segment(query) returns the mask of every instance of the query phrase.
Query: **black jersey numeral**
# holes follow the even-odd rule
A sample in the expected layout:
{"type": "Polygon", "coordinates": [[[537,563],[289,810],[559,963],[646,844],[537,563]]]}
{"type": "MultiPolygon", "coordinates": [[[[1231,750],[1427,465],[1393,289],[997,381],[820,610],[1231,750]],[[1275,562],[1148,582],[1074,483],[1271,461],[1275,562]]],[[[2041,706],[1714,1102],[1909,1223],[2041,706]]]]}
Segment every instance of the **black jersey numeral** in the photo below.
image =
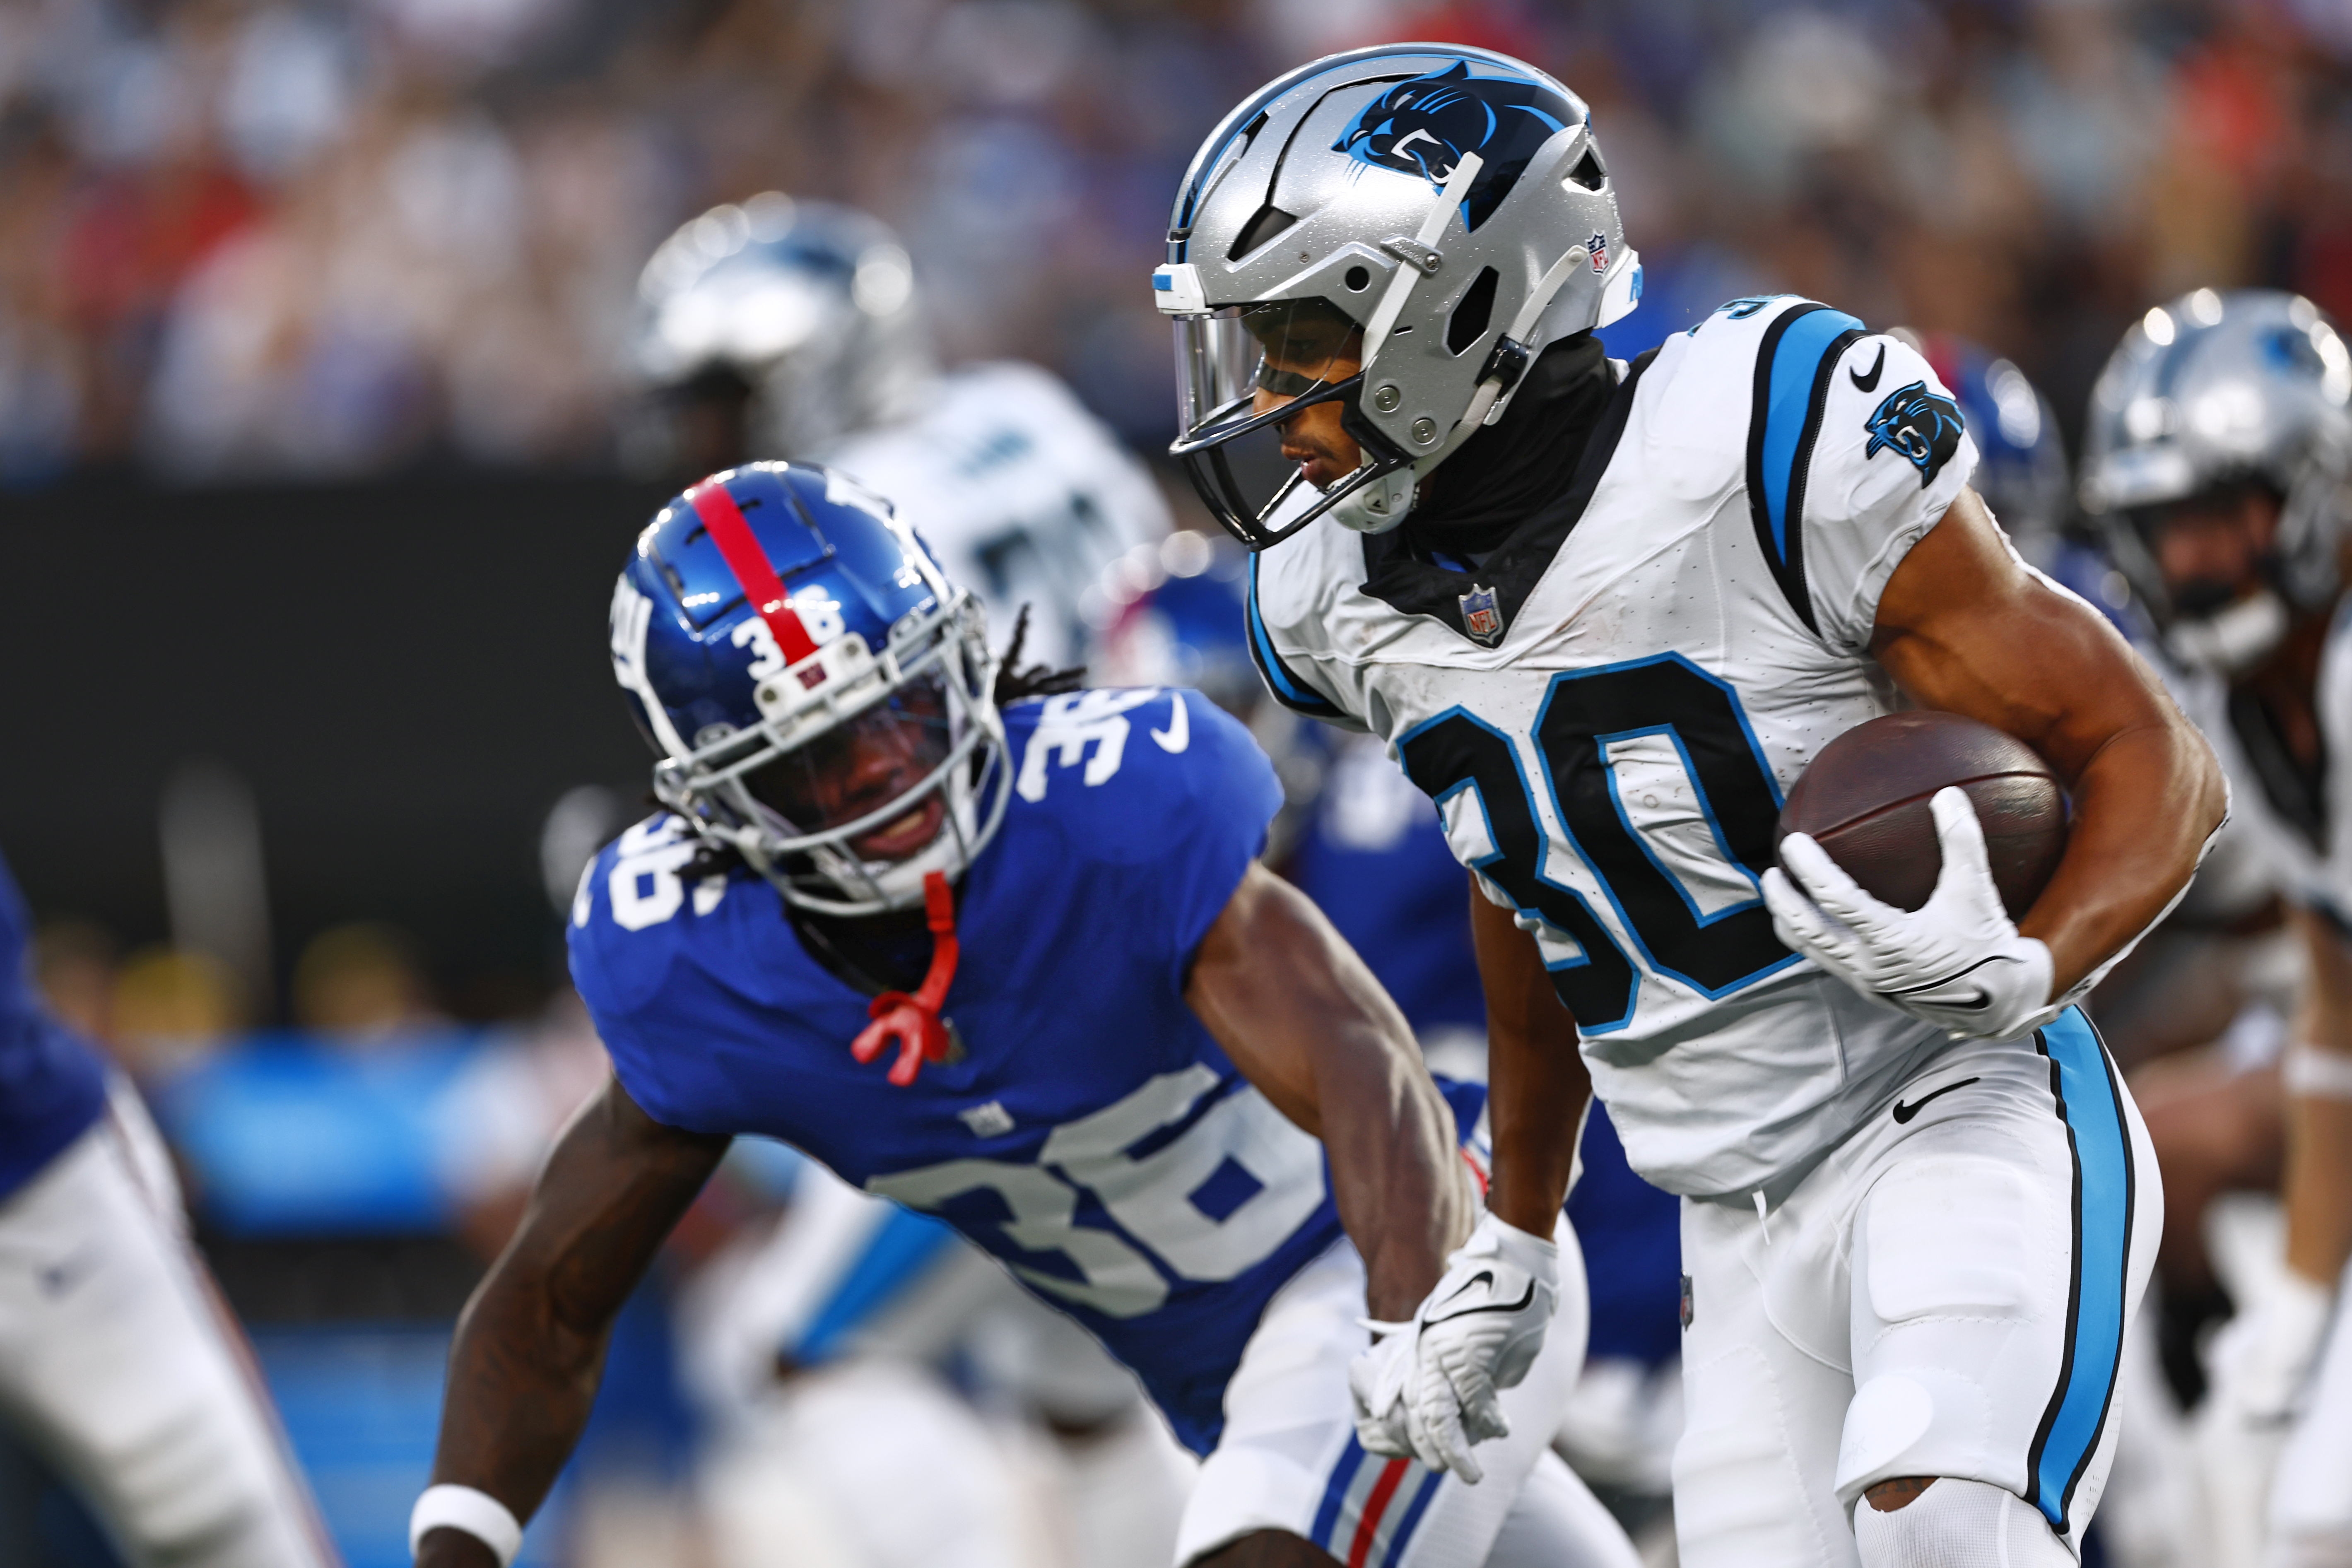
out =
{"type": "MultiPolygon", "coordinates": [[[[1570,848],[1592,870],[1649,969],[1719,998],[1794,961],[1774,936],[1760,896],[1705,915],[1633,825],[1619,795],[1609,748],[1641,736],[1664,735],[1677,749],[1720,855],[1753,878],[1770,864],[1772,829],[1782,801],[1734,691],[1677,654],[1555,676],[1538,712],[1533,735],[1555,813],[1569,833],[1570,848]]],[[[1409,733],[1400,747],[1408,774],[1440,803],[1466,787],[1476,789],[1497,853],[1480,868],[1521,907],[1571,937],[1585,952],[1583,962],[1553,972],[1556,989],[1586,1033],[1606,1032],[1627,1022],[1634,1002],[1633,967],[1580,897],[1543,876],[1550,848],[1513,748],[1499,731],[1458,708],[1409,733]]]]}

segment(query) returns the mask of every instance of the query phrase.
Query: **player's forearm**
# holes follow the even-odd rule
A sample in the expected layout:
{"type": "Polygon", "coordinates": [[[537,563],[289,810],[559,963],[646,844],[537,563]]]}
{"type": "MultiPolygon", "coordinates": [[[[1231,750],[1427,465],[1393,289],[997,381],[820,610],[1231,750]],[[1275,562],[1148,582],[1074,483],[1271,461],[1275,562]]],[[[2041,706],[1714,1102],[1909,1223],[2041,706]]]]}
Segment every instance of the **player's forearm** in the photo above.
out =
{"type": "Polygon", "coordinates": [[[2018,927],[2021,934],[2043,942],[2052,954],[2054,995],[2063,994],[2149,926],[2193,876],[2202,847],[2223,816],[2225,795],[2210,750],[2182,719],[2159,713],[2110,737],[2071,783],[2074,814],[2067,847],[2056,874],[2018,927]]]}
{"type": "Polygon", "coordinates": [[[1359,1021],[1329,1033],[1318,1055],[1318,1100],[1336,1207],[1367,1268],[1367,1307],[1374,1318],[1393,1321],[1408,1318],[1443,1273],[1444,1257],[1467,1236],[1473,1218],[1469,1183],[1458,1151],[1453,1117],[1423,1065],[1359,1021]]]}
{"type": "Polygon", "coordinates": [[[527,1521],[541,1504],[585,1428],[599,1381],[612,1320],[608,1317],[585,1332],[564,1322],[541,1277],[515,1265],[511,1253],[486,1279],[462,1315],[452,1348],[440,1435],[432,1477],[434,1483],[468,1486],[497,1499],[520,1521],[527,1521]]]}
{"type": "Polygon", "coordinates": [[[1508,912],[1493,906],[1473,884],[1471,899],[1474,938],[1487,1004],[1489,1047],[1489,1121],[1494,1164],[1486,1206],[1506,1223],[1541,1237],[1551,1237],[1572,1175],[1578,1128],[1591,1092],[1590,1075],[1580,1057],[1574,1021],[1556,996],[1533,937],[1518,930],[1508,912]]]}

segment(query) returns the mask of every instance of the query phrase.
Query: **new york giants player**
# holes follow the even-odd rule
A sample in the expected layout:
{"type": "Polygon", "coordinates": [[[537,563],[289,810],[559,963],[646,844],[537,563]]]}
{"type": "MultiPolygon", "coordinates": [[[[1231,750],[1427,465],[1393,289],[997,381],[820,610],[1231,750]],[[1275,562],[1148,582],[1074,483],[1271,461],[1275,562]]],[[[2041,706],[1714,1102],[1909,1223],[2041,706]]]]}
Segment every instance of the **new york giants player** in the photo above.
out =
{"type": "Polygon", "coordinates": [[[2095,388],[2088,427],[2084,497],[2157,624],[2169,675],[2230,772],[2245,836],[2270,868],[2308,957],[2305,992],[2279,1076],[2228,1087],[2233,1099],[2284,1088],[2286,1247],[2281,1279],[2266,1299],[2246,1304],[2211,1347],[2212,1383],[2201,1415],[2218,1564],[2307,1568],[2352,1564],[2352,1318],[2340,1281],[2352,1253],[2352,806],[2342,760],[2352,742],[2352,637],[2346,635],[2343,554],[2352,517],[2352,351],[2310,300],[2273,290],[2197,290],[2150,310],[2119,344],[2095,388]]]}
{"type": "Polygon", "coordinates": [[[1032,607],[1028,650],[1051,667],[1081,659],[1090,635],[1077,610],[1080,593],[1122,552],[1165,536],[1171,521],[1151,476],[1058,379],[1034,364],[1003,360],[941,371],[935,361],[911,260],[892,232],[862,211],[771,192],[705,213],[684,226],[648,260],[639,285],[638,373],[670,407],[671,443],[691,476],[753,458],[811,460],[850,474],[889,499],[924,537],[951,579],[973,592],[1003,635],[1023,605],[1032,607]]]}
{"type": "MultiPolygon", "coordinates": [[[[1469,1230],[1473,1169],[1455,1150],[1454,1121],[1392,1005],[1307,902],[1255,862],[1279,788],[1245,731],[1193,694],[1166,689],[1071,691],[999,708],[982,614],[887,506],[839,474],[765,463],[717,475],[670,503],[641,537],[612,604],[614,671],[658,754],[655,789],[670,809],[624,834],[584,874],[572,913],[572,975],[614,1058],[614,1080],[562,1136],[517,1237],[470,1303],[456,1341],[436,1476],[411,1524],[428,1568],[506,1561],[583,1425],[612,1315],[735,1134],[787,1139],[852,1184],[945,1217],[1131,1367],[1203,1468],[1180,1532],[1179,1561],[1225,1564],[1632,1563],[1629,1543],[1545,1447],[1581,1347],[1579,1311],[1499,1402],[1517,1435],[1486,1452],[1483,1486],[1362,1450],[1351,1426],[1347,1378],[1362,1314],[1402,1316],[1469,1230]]],[[[1573,1246],[1540,1288],[1582,1300],[1573,1246]]]]}
{"type": "Polygon", "coordinates": [[[1473,1252],[1508,1267],[1452,1266],[1412,1324],[1375,1347],[1357,1376],[1368,1446],[1444,1464],[1497,1426],[1460,1368],[1527,1353],[1549,1302],[1520,1283],[1540,1270],[1589,1082],[1607,1102],[1635,1170],[1684,1197],[1685,1429],[1675,1462],[1676,1526],[1685,1565],[2070,1563],[2112,1456],[2116,1356],[2148,1269],[2159,1199],[2138,1118],[2074,999],[2179,895],[2224,808],[2211,754],[2108,625],[2022,565],[1965,483],[1975,458],[1955,405],[1917,353],[1827,307],[1789,297],[1740,300],[1627,367],[1610,363],[1590,331],[1633,308],[1640,278],[1586,108],[1556,81],[1506,56],[1411,44],[1318,60],[1263,89],[1212,132],[1181,186],[1155,292],[1177,328],[1184,404],[1178,455],[1227,528],[1256,549],[1252,637],[1269,687],[1295,709],[1380,734],[1444,813],[1449,841],[1484,894],[1475,931],[1488,996],[1496,1175],[1473,1252]],[[1979,825],[1958,790],[1934,802],[1945,869],[1935,898],[1913,913],[1869,899],[1805,837],[1771,844],[1782,795],[1823,742],[1895,705],[1897,694],[2001,726],[2049,757],[2074,796],[2069,851],[2036,908],[2012,925],[1992,891],[1979,825]]]}
{"type": "Polygon", "coordinates": [[[27,963],[27,912],[4,862],[0,862],[0,1415],[82,1491],[131,1568],[330,1568],[337,1563],[237,1331],[188,1241],[172,1163],[135,1093],[35,999],[27,963]]]}

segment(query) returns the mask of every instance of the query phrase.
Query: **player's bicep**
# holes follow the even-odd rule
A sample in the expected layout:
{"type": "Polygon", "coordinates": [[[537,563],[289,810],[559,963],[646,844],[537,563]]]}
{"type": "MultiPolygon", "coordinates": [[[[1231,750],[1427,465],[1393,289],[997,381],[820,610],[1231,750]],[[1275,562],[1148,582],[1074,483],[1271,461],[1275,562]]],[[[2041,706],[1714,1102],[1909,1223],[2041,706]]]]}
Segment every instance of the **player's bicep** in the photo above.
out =
{"type": "Polygon", "coordinates": [[[1348,1070],[1344,1057],[1364,1049],[1414,1054],[1411,1028],[1368,968],[1317,907],[1297,889],[1255,861],[1199,948],[1185,998],[1242,1072],[1286,1117],[1312,1135],[1322,1137],[1323,1094],[1319,1086],[1326,1072],[1348,1070]]]}
{"type": "Polygon", "coordinates": [[[673,1129],[648,1117],[614,1079],[585,1103],[559,1137],[535,1186],[528,1210],[498,1269],[544,1292],[550,1311],[565,1327],[593,1336],[610,1321],[725,1152],[730,1140],[673,1129]]]}
{"type": "Polygon", "coordinates": [[[2021,563],[1973,490],[1965,489],[1893,573],[1879,601],[1870,650],[1902,689],[1923,707],[1972,717],[2027,742],[2072,781],[2115,734],[2141,725],[2168,725],[2178,715],[2158,679],[2104,617],[2021,563]]]}

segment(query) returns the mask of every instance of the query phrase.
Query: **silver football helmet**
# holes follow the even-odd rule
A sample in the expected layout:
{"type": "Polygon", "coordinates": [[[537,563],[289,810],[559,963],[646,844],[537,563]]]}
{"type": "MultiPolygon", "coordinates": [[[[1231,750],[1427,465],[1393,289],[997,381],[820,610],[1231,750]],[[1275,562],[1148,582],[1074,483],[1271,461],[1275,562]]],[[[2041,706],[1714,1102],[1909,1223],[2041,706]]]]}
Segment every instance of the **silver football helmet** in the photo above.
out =
{"type": "Polygon", "coordinates": [[[2200,289],[2150,310],[2125,336],[2095,384],[2090,408],[2080,494],[2084,510],[2105,528],[2115,560],[2183,659],[2229,672],[2256,662],[2285,632],[2292,610],[2322,610],[2341,587],[2337,553],[2352,509],[2352,356],[2338,331],[2307,299],[2281,291],[2200,289]],[[2261,484],[2279,499],[2281,510],[2262,591],[2220,605],[2182,604],[2157,563],[2153,545],[2168,507],[2249,484],[2261,484]]]}
{"type": "Polygon", "coordinates": [[[1276,80],[1231,112],[1202,146],[1181,184],[1171,216],[1167,262],[1152,277],[1158,305],[1176,324],[1182,433],[1171,447],[1218,520],[1247,547],[1263,550],[1327,512],[1351,528],[1379,533],[1404,521],[1419,483],[1478,427],[1500,416],[1526,368],[1548,344],[1622,317],[1640,299],[1641,277],[1583,102],[1546,74],[1505,55],[1452,46],[1412,44],[1369,48],[1320,59],[1276,80]],[[1338,402],[1361,463],[1315,495],[1303,469],[1282,462],[1278,425],[1316,402],[1338,402]],[[1253,410],[1260,388],[1291,400],[1277,410],[1253,410]]]}
{"type": "Polygon", "coordinates": [[[684,225],[655,252],[640,276],[635,369],[651,387],[677,387],[717,369],[738,374],[753,394],[749,439],[757,457],[804,458],[846,434],[908,417],[924,386],[937,373],[908,253],[887,226],[855,208],[770,193],[713,208],[684,225]]]}

